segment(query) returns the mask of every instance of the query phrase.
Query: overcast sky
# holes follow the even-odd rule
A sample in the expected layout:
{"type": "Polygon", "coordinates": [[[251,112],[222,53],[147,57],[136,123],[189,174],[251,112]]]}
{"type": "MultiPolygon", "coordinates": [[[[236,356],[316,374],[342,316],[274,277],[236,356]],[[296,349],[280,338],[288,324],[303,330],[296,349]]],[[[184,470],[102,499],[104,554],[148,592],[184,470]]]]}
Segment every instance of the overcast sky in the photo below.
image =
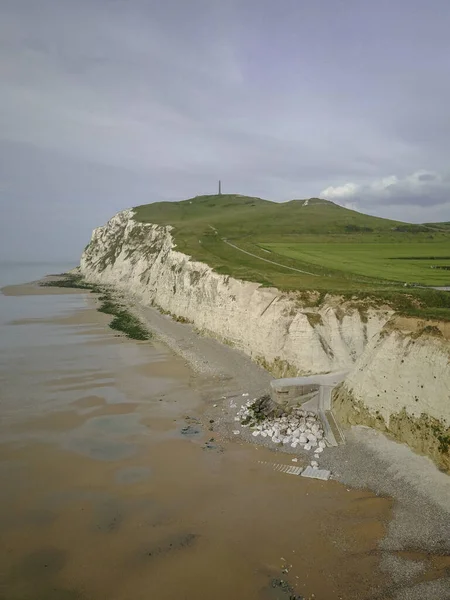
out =
{"type": "Polygon", "coordinates": [[[450,2],[444,0],[130,0],[0,0],[0,259],[77,259],[92,230],[122,208],[153,201],[181,199],[215,191],[221,177],[224,191],[255,195],[274,200],[321,196],[368,213],[418,222],[450,219],[450,2]]]}

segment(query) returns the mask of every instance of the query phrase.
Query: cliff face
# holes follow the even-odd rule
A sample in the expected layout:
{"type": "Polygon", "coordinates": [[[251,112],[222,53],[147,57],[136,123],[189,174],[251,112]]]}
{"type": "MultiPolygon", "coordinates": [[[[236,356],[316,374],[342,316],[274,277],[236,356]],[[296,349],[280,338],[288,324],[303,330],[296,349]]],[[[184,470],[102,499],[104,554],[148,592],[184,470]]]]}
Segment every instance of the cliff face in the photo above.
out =
{"type": "Polygon", "coordinates": [[[185,255],[175,250],[169,227],[136,223],[132,218],[132,211],[123,211],[111,219],[106,226],[96,229],[81,259],[81,271],[88,280],[100,283],[112,284],[131,293],[146,305],[155,305],[172,314],[187,320],[200,330],[242,350],[268,368],[277,376],[318,373],[350,368],[363,351],[369,339],[386,323],[390,316],[389,311],[361,310],[355,307],[334,306],[332,300],[319,309],[302,305],[297,295],[282,294],[278,289],[260,287],[257,283],[241,281],[215,273],[206,264],[192,261],[185,255]]]}
{"type": "Polygon", "coordinates": [[[250,282],[241,281],[215,273],[206,264],[194,261],[175,249],[170,226],[144,224],[133,221],[133,210],[126,210],[113,217],[106,225],[95,230],[81,260],[81,271],[88,281],[113,285],[130,293],[145,305],[153,305],[175,316],[189,321],[199,330],[243,351],[272,372],[276,376],[288,376],[349,370],[350,374],[336,395],[335,407],[342,420],[378,426],[398,434],[394,421],[402,412],[415,418],[423,413],[439,422],[444,430],[450,423],[448,341],[431,330],[411,340],[411,335],[391,326],[392,310],[371,308],[330,297],[318,308],[313,306],[314,294],[305,300],[298,294],[288,294],[250,282]]]}
{"type": "Polygon", "coordinates": [[[333,406],[336,414],[343,423],[369,425],[391,434],[397,439],[406,443],[416,450],[429,456],[443,469],[450,473],[450,323],[429,323],[411,318],[394,318],[376,335],[372,338],[344,382],[335,393],[333,406]]]}

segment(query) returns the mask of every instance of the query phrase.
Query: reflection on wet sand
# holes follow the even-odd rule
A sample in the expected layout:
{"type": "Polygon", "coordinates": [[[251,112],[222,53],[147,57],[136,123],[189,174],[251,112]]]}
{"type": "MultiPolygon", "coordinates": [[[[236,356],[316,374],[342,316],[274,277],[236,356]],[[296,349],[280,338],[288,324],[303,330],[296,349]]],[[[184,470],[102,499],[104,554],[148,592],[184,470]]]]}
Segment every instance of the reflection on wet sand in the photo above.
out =
{"type": "MultiPolygon", "coordinates": [[[[0,590],[1,600],[144,599],[289,599],[289,593],[273,581],[285,580],[298,596],[322,598],[369,599],[373,590],[387,583],[379,568],[378,542],[382,537],[391,512],[391,501],[364,491],[348,490],[336,482],[320,482],[275,472],[258,461],[274,462],[274,455],[265,449],[217,439],[202,424],[202,384],[213,390],[213,384],[195,378],[183,361],[158,344],[135,344],[102,329],[101,340],[97,339],[102,326],[94,311],[79,308],[69,321],[40,323],[42,336],[53,336],[52,352],[39,362],[33,362],[37,350],[33,346],[21,347],[25,366],[34,363],[34,377],[16,378],[21,368],[8,369],[8,358],[2,355],[3,375],[9,401],[1,405],[0,440],[0,535],[1,539],[0,590]],[[83,323],[83,335],[65,343],[77,330],[77,323],[83,323]],[[195,435],[185,435],[192,425],[196,430],[195,435]]],[[[290,457],[279,455],[276,460],[290,465],[290,457]]]]}

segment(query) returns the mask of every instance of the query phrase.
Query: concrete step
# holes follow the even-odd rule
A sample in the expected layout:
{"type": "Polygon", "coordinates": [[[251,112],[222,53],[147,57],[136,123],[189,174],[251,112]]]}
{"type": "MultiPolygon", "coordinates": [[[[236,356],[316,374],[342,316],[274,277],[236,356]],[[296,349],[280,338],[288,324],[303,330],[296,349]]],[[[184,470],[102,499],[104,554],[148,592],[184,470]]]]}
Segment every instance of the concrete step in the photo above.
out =
{"type": "Polygon", "coordinates": [[[323,469],[316,469],[310,466],[307,466],[301,474],[302,477],[315,478],[313,479],[327,480],[330,478],[331,472],[327,470],[323,469]]]}
{"type": "Polygon", "coordinates": [[[257,461],[261,464],[268,466],[274,470],[280,472],[288,474],[297,475],[301,475],[303,468],[298,466],[279,464],[275,463],[269,463],[265,461],[257,461]]]}

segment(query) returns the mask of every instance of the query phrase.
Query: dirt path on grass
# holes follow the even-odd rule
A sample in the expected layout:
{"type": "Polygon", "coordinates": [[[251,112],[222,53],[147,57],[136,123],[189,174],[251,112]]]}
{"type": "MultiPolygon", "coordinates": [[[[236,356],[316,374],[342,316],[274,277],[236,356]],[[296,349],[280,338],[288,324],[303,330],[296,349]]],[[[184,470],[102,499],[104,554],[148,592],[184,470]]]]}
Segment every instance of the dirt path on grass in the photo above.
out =
{"type": "Polygon", "coordinates": [[[270,263],[283,268],[286,269],[308,275],[319,277],[318,274],[295,268],[288,266],[282,264],[259,256],[243,249],[230,242],[225,239],[221,238],[222,241],[231,247],[241,252],[258,259],[267,263],[270,263]]]}

